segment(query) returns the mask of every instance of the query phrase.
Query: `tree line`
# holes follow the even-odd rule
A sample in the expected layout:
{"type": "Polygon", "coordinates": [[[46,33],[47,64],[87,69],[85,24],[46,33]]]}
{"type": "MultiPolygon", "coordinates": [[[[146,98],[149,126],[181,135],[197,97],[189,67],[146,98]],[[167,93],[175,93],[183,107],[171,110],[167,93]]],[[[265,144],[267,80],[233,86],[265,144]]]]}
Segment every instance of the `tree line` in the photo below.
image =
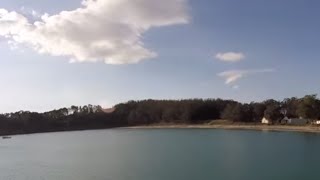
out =
{"type": "Polygon", "coordinates": [[[63,131],[78,130],[92,129],[111,128],[116,127],[125,126],[124,121],[119,121],[112,117],[114,115],[109,113],[105,113],[101,107],[102,106],[87,105],[83,106],[72,106],[69,108],[63,108],[47,112],[41,113],[26,111],[21,111],[12,113],[0,114],[0,135],[19,134],[25,134],[43,132],[63,131]]]}
{"type": "Polygon", "coordinates": [[[287,98],[281,101],[271,99],[261,102],[241,103],[233,100],[213,99],[166,100],[153,100],[131,101],[119,104],[114,107],[114,111],[106,113],[101,106],[88,105],[84,106],[73,106],[43,113],[25,111],[21,111],[12,113],[0,114],[0,134],[19,134],[43,132],[76,130],[108,128],[165,123],[178,124],[203,124],[214,120],[223,119],[238,122],[252,122],[259,123],[264,116],[274,123],[277,123],[286,116],[289,118],[298,118],[300,117],[312,120],[320,119],[320,101],[316,95],[308,95],[302,98],[287,98]]]}
{"type": "Polygon", "coordinates": [[[233,100],[211,99],[205,99],[177,100],[179,101],[171,100],[155,100],[133,101],[126,103],[117,105],[115,113],[121,119],[127,119],[128,125],[140,125],[162,123],[174,123],[197,124],[205,123],[214,120],[222,119],[237,122],[261,122],[262,118],[265,117],[275,123],[277,123],[286,116],[289,118],[303,118],[313,120],[320,119],[320,101],[317,97],[317,95],[308,95],[302,98],[298,98],[294,97],[285,99],[281,101],[271,99],[261,102],[241,103],[233,100]]]}

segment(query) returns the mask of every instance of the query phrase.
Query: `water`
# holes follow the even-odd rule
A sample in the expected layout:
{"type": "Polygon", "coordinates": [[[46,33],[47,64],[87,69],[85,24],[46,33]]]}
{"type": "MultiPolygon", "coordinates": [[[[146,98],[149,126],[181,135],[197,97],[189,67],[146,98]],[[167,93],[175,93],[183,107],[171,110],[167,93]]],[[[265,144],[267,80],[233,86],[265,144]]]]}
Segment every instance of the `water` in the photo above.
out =
{"type": "Polygon", "coordinates": [[[155,130],[115,129],[111,130],[53,133],[15,136],[11,139],[5,140],[0,139],[0,180],[7,180],[206,180],[210,179],[223,180],[271,180],[320,180],[319,170],[320,166],[320,135],[311,134],[280,132],[242,131],[220,130],[198,130],[194,129],[184,130],[163,130],[159,129],[155,130]]]}

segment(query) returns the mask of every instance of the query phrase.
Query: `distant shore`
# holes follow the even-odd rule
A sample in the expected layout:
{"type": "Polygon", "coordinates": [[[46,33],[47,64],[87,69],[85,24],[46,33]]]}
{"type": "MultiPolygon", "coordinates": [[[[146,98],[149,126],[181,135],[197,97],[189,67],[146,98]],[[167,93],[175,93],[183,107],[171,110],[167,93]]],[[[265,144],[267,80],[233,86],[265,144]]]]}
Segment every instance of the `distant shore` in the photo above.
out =
{"type": "Polygon", "coordinates": [[[315,133],[320,133],[320,127],[312,126],[299,126],[279,125],[272,125],[252,124],[212,124],[214,125],[206,124],[198,125],[178,124],[177,125],[171,124],[161,124],[157,125],[152,125],[140,126],[128,127],[131,129],[217,129],[238,130],[249,130],[270,131],[279,131],[294,132],[315,133]]]}

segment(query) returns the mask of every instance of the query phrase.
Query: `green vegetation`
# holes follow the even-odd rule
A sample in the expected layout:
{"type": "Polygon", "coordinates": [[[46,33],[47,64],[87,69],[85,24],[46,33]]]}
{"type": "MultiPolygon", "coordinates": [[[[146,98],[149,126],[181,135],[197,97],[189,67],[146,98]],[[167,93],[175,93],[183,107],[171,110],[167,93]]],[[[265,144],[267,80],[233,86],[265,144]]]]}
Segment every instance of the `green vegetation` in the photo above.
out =
{"type": "Polygon", "coordinates": [[[303,117],[308,119],[315,120],[320,118],[320,101],[316,95],[308,95],[302,98],[289,98],[282,101],[271,100],[267,100],[263,102],[241,103],[231,100],[214,99],[168,100],[154,100],[132,101],[116,105],[114,111],[106,113],[100,106],[86,105],[88,106],[73,106],[69,108],[64,108],[43,113],[22,111],[13,113],[0,114],[0,135],[59,131],[95,129],[156,124],[164,123],[177,124],[200,124],[207,123],[213,120],[224,119],[236,122],[260,122],[264,116],[269,119],[274,123],[278,123],[285,115],[291,118],[303,117]]]}

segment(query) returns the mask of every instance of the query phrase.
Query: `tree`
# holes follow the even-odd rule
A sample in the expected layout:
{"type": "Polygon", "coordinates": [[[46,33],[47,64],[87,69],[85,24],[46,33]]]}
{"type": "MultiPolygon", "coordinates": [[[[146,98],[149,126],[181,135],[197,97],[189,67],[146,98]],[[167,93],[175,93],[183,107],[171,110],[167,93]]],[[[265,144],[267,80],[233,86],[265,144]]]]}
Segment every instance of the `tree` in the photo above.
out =
{"type": "Polygon", "coordinates": [[[70,106],[72,107],[70,108],[72,112],[71,114],[73,114],[78,113],[79,109],[78,107],[73,105],[74,106],[70,106]]]}
{"type": "Polygon", "coordinates": [[[317,98],[317,95],[308,95],[306,96],[300,100],[300,101],[297,112],[300,117],[308,119],[317,119],[319,116],[320,102],[317,98]]]}
{"type": "Polygon", "coordinates": [[[89,113],[89,109],[87,105],[86,105],[82,107],[82,113],[86,113],[85,114],[89,113]]]}
{"type": "Polygon", "coordinates": [[[266,107],[264,114],[265,117],[270,120],[274,123],[275,123],[282,119],[283,117],[283,115],[281,113],[281,105],[278,101],[272,100],[268,100],[264,102],[264,103],[266,107]]]}
{"type": "Polygon", "coordinates": [[[250,104],[252,108],[252,120],[255,122],[257,122],[262,121],[260,120],[264,117],[264,113],[266,109],[266,105],[262,103],[252,103],[250,104]]]}
{"type": "Polygon", "coordinates": [[[90,104],[86,107],[88,107],[88,113],[93,113],[94,112],[93,108],[94,106],[90,104]]]}
{"type": "Polygon", "coordinates": [[[295,118],[299,117],[298,113],[297,109],[298,111],[299,102],[300,102],[298,98],[294,97],[290,98],[287,98],[283,100],[281,104],[283,113],[285,115],[289,118],[295,118]]]}
{"type": "Polygon", "coordinates": [[[245,112],[241,104],[239,103],[235,103],[237,104],[228,104],[224,110],[222,114],[222,119],[232,120],[233,121],[238,122],[245,121],[245,112]]]}

